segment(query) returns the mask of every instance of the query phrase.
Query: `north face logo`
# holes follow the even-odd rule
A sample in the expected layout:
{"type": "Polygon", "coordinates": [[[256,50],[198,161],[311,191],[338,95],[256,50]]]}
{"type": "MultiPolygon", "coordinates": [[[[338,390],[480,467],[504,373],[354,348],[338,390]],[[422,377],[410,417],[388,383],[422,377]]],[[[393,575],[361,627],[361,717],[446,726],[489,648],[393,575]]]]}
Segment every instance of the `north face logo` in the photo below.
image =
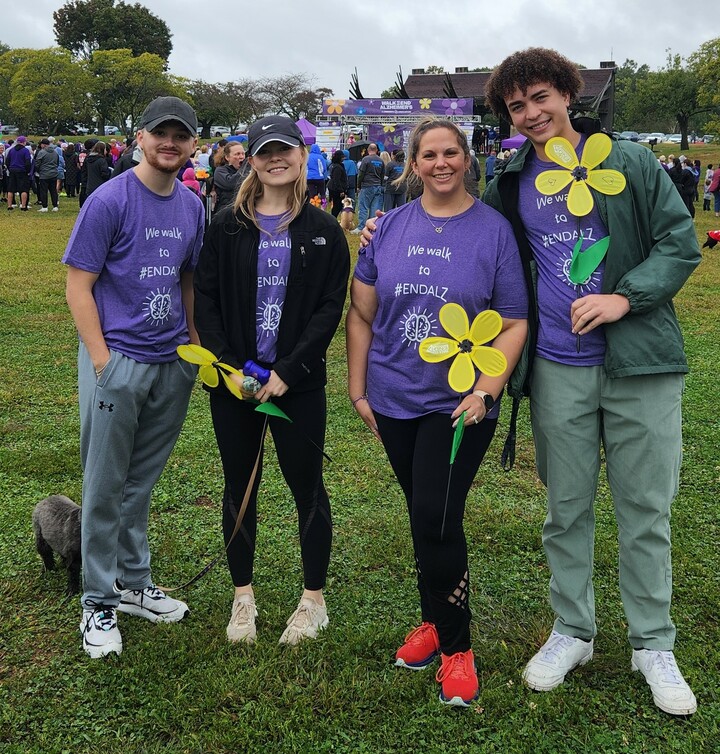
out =
{"type": "Polygon", "coordinates": [[[326,239],[323,237],[315,237],[317,238],[312,239],[313,244],[318,245],[326,245],[326,239]]]}

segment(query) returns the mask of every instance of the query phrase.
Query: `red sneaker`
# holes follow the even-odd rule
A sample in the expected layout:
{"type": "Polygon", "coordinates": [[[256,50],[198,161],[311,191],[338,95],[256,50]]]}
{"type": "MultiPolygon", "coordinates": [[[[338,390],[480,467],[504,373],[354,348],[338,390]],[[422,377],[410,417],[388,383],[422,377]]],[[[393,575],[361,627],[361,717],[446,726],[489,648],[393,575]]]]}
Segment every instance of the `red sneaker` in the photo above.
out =
{"type": "Polygon", "coordinates": [[[409,632],[405,638],[404,643],[397,651],[395,665],[413,670],[421,670],[427,667],[439,653],[439,638],[434,624],[424,621],[420,626],[409,632]]]}
{"type": "Polygon", "coordinates": [[[441,683],[441,691],[439,697],[441,703],[456,706],[468,707],[479,696],[479,687],[474,657],[472,650],[464,651],[449,656],[441,654],[441,666],[436,675],[436,680],[441,683]]]}

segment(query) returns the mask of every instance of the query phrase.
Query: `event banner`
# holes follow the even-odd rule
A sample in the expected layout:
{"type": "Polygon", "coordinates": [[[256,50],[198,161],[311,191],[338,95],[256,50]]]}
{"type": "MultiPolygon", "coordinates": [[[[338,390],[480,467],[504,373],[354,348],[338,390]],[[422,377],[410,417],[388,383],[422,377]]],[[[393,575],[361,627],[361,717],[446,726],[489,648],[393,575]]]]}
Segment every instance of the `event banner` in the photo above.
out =
{"type": "Polygon", "coordinates": [[[467,116],[473,116],[473,98],[438,99],[422,98],[420,99],[361,99],[357,100],[327,99],[323,101],[322,118],[332,119],[333,116],[386,116],[390,119],[394,116],[422,115],[467,116]]]}

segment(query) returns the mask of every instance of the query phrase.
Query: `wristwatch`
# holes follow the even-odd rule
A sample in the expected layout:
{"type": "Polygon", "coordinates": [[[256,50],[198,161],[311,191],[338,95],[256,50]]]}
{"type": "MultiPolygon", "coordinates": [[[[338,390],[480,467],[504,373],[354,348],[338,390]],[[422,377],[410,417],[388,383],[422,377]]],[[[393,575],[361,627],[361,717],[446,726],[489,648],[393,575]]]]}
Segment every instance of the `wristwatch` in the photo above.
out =
{"type": "Polygon", "coordinates": [[[489,412],[493,407],[495,403],[495,399],[488,393],[480,390],[473,391],[473,394],[481,398],[485,404],[486,412],[489,412]]]}

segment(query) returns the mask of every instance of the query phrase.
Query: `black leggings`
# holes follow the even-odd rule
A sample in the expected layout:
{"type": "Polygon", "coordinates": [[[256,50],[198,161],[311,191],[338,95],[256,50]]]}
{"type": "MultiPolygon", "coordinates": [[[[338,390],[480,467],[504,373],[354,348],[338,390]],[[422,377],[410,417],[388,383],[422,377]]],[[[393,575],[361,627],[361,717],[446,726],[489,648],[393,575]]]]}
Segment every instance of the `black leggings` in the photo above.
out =
{"type": "MultiPolygon", "coordinates": [[[[322,388],[304,393],[288,393],[272,400],[292,418],[292,423],[271,416],[269,423],[282,473],[293,495],[297,509],[305,589],[318,590],[325,587],[332,537],[332,526],[329,499],[322,480],[322,454],[306,439],[308,434],[318,446],[323,447],[326,422],[326,391],[322,388]]],[[[213,424],[223,466],[225,483],[222,524],[225,543],[230,540],[257,455],[265,414],[254,411],[255,404],[211,393],[210,402],[213,424]]],[[[262,474],[262,459],[250,500],[239,532],[227,550],[228,565],[235,587],[252,583],[257,524],[257,494],[262,474]]]]}
{"type": "Polygon", "coordinates": [[[436,413],[409,420],[394,419],[376,413],[375,418],[389,460],[407,500],[420,595],[422,619],[436,625],[442,652],[447,655],[467,651],[470,647],[469,570],[463,520],[467,494],[495,431],[497,420],[485,420],[466,429],[453,466],[443,537],[441,535],[449,471],[449,459],[454,429],[449,415],[436,413]]]}

